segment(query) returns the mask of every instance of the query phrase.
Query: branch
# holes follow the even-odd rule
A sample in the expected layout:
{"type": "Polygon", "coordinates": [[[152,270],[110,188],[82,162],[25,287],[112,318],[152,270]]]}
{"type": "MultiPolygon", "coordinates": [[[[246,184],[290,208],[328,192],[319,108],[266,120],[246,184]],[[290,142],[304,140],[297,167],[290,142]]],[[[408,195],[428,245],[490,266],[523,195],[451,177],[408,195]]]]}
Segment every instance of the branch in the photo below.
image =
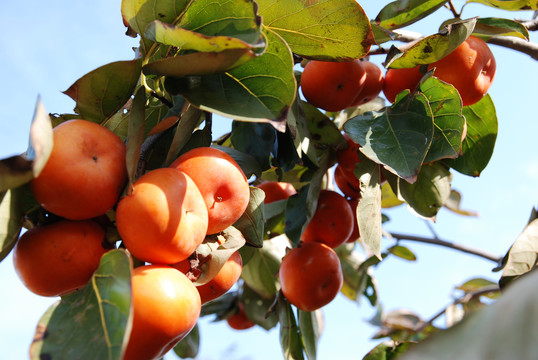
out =
{"type": "Polygon", "coordinates": [[[404,240],[426,243],[445,247],[460,251],[466,253],[478,256],[491,261],[498,263],[502,260],[502,257],[494,255],[482,250],[469,247],[464,245],[446,241],[439,239],[430,238],[413,235],[402,234],[398,233],[389,233],[392,237],[400,241],[406,241],[404,240]]]}

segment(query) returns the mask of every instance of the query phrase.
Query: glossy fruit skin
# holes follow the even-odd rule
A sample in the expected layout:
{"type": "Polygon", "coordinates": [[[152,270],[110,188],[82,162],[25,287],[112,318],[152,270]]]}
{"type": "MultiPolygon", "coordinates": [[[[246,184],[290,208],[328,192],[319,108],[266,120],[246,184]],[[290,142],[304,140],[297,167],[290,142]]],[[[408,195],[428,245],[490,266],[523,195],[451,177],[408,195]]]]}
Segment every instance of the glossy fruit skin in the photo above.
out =
{"type": "Polygon", "coordinates": [[[105,235],[103,228],[95,222],[91,220],[72,221],[63,219],[51,224],[34,227],[23,234],[17,242],[13,252],[13,260],[15,269],[19,277],[27,288],[35,294],[52,297],[65,295],[83,287],[87,284],[94,272],[98,268],[101,257],[107,250],[103,246],[105,235]]]}
{"type": "Polygon", "coordinates": [[[394,103],[396,96],[405,89],[409,89],[412,93],[415,90],[423,75],[420,71],[420,65],[412,68],[388,69],[385,74],[385,78],[383,88],[383,92],[386,98],[389,102],[394,103]]]}
{"type": "Polygon", "coordinates": [[[352,140],[347,134],[343,134],[344,138],[345,138],[348,145],[345,149],[338,150],[337,155],[337,160],[338,164],[341,168],[347,172],[353,172],[357,162],[361,161],[359,155],[359,145],[352,140]]]}
{"type": "Polygon", "coordinates": [[[45,209],[59,216],[73,220],[89,219],[103,214],[113,207],[117,201],[127,181],[127,173],[125,159],[126,149],[124,144],[119,137],[109,130],[98,124],[83,120],[70,120],[60,124],[53,129],[53,147],[49,158],[40,175],[31,181],[31,188],[35,198],[45,209]]]}
{"type": "MultiPolygon", "coordinates": [[[[240,253],[236,250],[224,264],[215,277],[208,282],[202,285],[196,286],[200,296],[202,304],[215,299],[226,293],[238,280],[242,271],[242,259],[240,253]]],[[[189,259],[186,259],[179,263],[170,265],[175,268],[184,273],[188,272],[190,269],[189,259]]]]}
{"type": "Polygon", "coordinates": [[[441,80],[453,85],[459,92],[463,102],[463,106],[469,106],[479,101],[488,91],[493,81],[496,70],[496,61],[491,51],[486,43],[481,39],[474,36],[469,36],[461,45],[448,55],[436,62],[429,65],[428,69],[435,68],[434,75],[441,80]]]}
{"type": "Polygon", "coordinates": [[[360,237],[360,233],[357,220],[357,213],[356,215],[357,208],[359,201],[359,199],[348,199],[348,201],[353,211],[354,217],[353,225],[353,229],[351,234],[349,238],[345,241],[349,243],[357,241],[360,237]]]}
{"type": "Polygon", "coordinates": [[[353,213],[351,208],[345,197],[334,191],[330,190],[322,189],[319,195],[316,211],[301,236],[301,240],[305,242],[318,242],[323,243],[334,249],[344,243],[349,237],[352,231],[353,221],[353,213]]]}
{"type": "Polygon", "coordinates": [[[204,198],[208,211],[208,225],[207,234],[215,234],[229,227],[239,219],[246,209],[250,198],[250,191],[246,176],[234,159],[223,151],[212,147],[201,147],[190,150],[179,157],[169,166],[182,171],[192,178],[204,198]]]}
{"type": "Polygon", "coordinates": [[[327,111],[339,111],[351,106],[357,96],[362,89],[366,80],[366,73],[360,61],[356,60],[344,62],[328,62],[312,60],[307,63],[301,75],[301,90],[306,100],[313,105],[327,111]]]}
{"type": "Polygon", "coordinates": [[[178,270],[165,265],[145,265],[133,269],[131,282],[132,288],[132,300],[133,318],[132,329],[123,360],[140,360],[157,359],[161,357],[190,332],[195,325],[199,317],[201,309],[201,302],[198,292],[190,280],[178,270]]]}
{"type": "Polygon", "coordinates": [[[132,193],[123,197],[118,204],[116,212],[116,222],[118,231],[127,249],[138,259],[155,264],[172,264],[186,259],[202,242],[205,238],[208,220],[208,215],[203,197],[193,181],[185,174],[177,169],[169,168],[160,168],[151,171],[140,177],[133,185],[132,193]]]}
{"type": "Polygon", "coordinates": [[[337,165],[334,171],[334,180],[337,186],[345,196],[352,199],[356,199],[360,198],[360,181],[356,177],[353,172],[348,172],[341,167],[343,166],[337,165]]]}
{"type": "Polygon", "coordinates": [[[340,290],[343,284],[343,275],[339,258],[333,249],[321,243],[311,242],[313,243],[303,243],[298,246],[285,255],[280,266],[279,272],[279,276],[282,292],[289,302],[304,311],[313,311],[326,305],[334,299],[340,290]]]}
{"type": "Polygon", "coordinates": [[[382,70],[375,64],[369,61],[360,61],[366,73],[366,76],[363,88],[358,95],[351,104],[351,106],[359,106],[369,102],[376,98],[381,92],[383,88],[384,80],[384,76],[382,70]]]}
{"type": "Polygon", "coordinates": [[[264,181],[256,186],[264,191],[265,195],[264,203],[266,204],[271,203],[277,201],[286,199],[297,193],[295,189],[291,184],[285,182],[271,181],[264,181]]]}
{"type": "Polygon", "coordinates": [[[234,314],[226,319],[227,323],[232,329],[239,330],[245,330],[252,327],[256,324],[250,320],[247,316],[242,303],[238,303],[238,311],[234,314]]]}

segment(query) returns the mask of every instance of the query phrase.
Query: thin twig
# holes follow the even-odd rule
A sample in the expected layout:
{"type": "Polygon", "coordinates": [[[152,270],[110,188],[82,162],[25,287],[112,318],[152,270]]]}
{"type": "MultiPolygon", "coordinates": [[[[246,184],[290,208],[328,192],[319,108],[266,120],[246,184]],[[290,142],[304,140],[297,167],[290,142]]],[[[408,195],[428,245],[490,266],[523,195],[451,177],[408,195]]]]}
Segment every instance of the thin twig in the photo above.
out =
{"type": "Polygon", "coordinates": [[[455,18],[460,18],[461,14],[462,13],[458,13],[452,1],[453,0],[449,0],[447,4],[448,9],[452,12],[455,18]]]}
{"type": "Polygon", "coordinates": [[[478,256],[491,261],[498,263],[502,260],[502,257],[494,255],[482,250],[469,247],[464,245],[446,241],[440,239],[436,239],[412,235],[396,233],[389,233],[392,237],[400,241],[406,240],[419,242],[442,246],[456,250],[466,253],[478,256]]]}

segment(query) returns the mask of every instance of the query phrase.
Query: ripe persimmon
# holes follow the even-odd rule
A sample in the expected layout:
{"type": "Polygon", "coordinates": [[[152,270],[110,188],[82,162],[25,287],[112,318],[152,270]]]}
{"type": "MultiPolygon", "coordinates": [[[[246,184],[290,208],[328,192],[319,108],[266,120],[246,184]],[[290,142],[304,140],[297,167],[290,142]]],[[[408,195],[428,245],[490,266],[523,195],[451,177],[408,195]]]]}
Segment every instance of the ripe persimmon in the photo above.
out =
{"type": "Polygon", "coordinates": [[[98,268],[101,257],[107,250],[102,246],[105,239],[105,230],[93,220],[86,220],[74,221],[62,219],[56,222],[47,225],[37,226],[25,232],[19,239],[14,248],[13,259],[15,269],[19,277],[27,288],[34,293],[43,296],[62,296],[81,288],[87,284],[94,272],[98,268]]]}
{"type": "Polygon", "coordinates": [[[245,330],[252,327],[256,324],[250,320],[247,316],[245,311],[244,306],[240,301],[238,304],[237,312],[236,312],[226,319],[228,324],[232,329],[239,330],[245,330]]]}
{"type": "Polygon", "coordinates": [[[340,290],[343,284],[343,275],[339,258],[333,249],[321,243],[312,242],[300,244],[285,255],[279,269],[279,278],[282,292],[289,302],[304,311],[313,311],[326,305],[334,299],[340,290]]]}
{"type": "Polygon", "coordinates": [[[341,165],[336,165],[334,172],[334,180],[337,186],[345,196],[349,198],[356,199],[360,198],[360,181],[356,177],[353,172],[348,172],[343,169],[341,165]]]}
{"type": "Polygon", "coordinates": [[[423,75],[420,70],[420,66],[415,66],[417,67],[410,68],[388,69],[385,75],[383,90],[384,95],[389,102],[394,103],[396,96],[401,92],[408,89],[412,92],[415,90],[423,75]]]}
{"type": "Polygon", "coordinates": [[[317,107],[327,111],[339,111],[351,106],[357,96],[363,88],[366,77],[366,73],[360,61],[356,60],[343,62],[331,62],[311,60],[306,65],[302,73],[300,82],[303,95],[308,102],[317,107]]]}
{"type": "MultiPolygon", "coordinates": [[[[242,271],[242,259],[240,253],[236,250],[223,265],[217,274],[208,282],[202,285],[196,286],[201,298],[202,304],[215,299],[226,293],[238,280],[242,271]]],[[[187,273],[190,269],[189,259],[186,259],[179,263],[170,265],[184,273],[187,273]]]]}
{"type": "Polygon", "coordinates": [[[486,43],[481,39],[475,36],[470,36],[452,52],[440,60],[429,65],[428,69],[435,68],[434,76],[454,86],[458,91],[461,97],[464,106],[472,105],[480,100],[488,91],[493,81],[496,70],[496,62],[493,54],[486,43]]]}
{"type": "Polygon", "coordinates": [[[286,199],[295,194],[296,192],[295,188],[290,184],[285,182],[271,181],[264,181],[256,186],[264,191],[265,195],[264,203],[268,204],[277,201],[286,199]]]}
{"type": "Polygon", "coordinates": [[[348,134],[343,134],[344,137],[348,145],[344,148],[337,151],[337,161],[341,168],[348,172],[353,172],[355,167],[356,163],[360,161],[359,152],[358,154],[359,149],[359,145],[352,140],[348,134]]]}
{"type": "Polygon", "coordinates": [[[201,309],[201,301],[197,290],[190,280],[178,270],[166,265],[144,265],[134,269],[131,277],[133,319],[131,331],[123,360],[136,360],[159,359],[190,332],[195,325],[199,317],[201,309]]]}
{"type": "Polygon", "coordinates": [[[359,199],[348,199],[348,201],[353,211],[353,228],[352,232],[350,236],[346,241],[347,242],[354,242],[359,239],[360,235],[360,233],[357,220],[357,214],[356,214],[359,201],[359,199]]]}
{"type": "Polygon", "coordinates": [[[99,124],[83,120],[72,120],[61,123],[53,129],[53,146],[49,159],[39,175],[31,181],[31,188],[35,198],[45,209],[59,216],[73,220],[89,219],[103,214],[115,205],[127,181],[127,173],[125,160],[126,148],[120,138],[111,131],[99,124]]]}
{"type": "Polygon", "coordinates": [[[246,209],[250,198],[250,191],[246,176],[235,160],[225,152],[216,148],[208,147],[199,147],[184,153],[169,166],[182,171],[192,179],[200,191],[205,201],[208,212],[208,223],[207,234],[215,234],[227,228],[240,218],[246,209]]]}
{"type": "Polygon", "coordinates": [[[208,216],[204,200],[201,194],[192,179],[184,173],[176,169],[170,168],[158,168],[143,175],[133,183],[132,193],[125,196],[119,201],[116,212],[116,220],[117,228],[126,248],[138,259],[155,264],[170,264],[179,262],[188,257],[202,242],[206,235],[208,216]]]}
{"type": "Polygon", "coordinates": [[[382,91],[384,82],[384,78],[382,70],[375,64],[369,61],[361,61],[362,65],[365,71],[366,75],[364,86],[355,99],[351,104],[351,106],[359,106],[369,102],[376,98],[380,93],[382,91]]]}
{"type": "Polygon", "coordinates": [[[318,242],[323,243],[334,249],[345,242],[349,237],[353,229],[353,212],[347,200],[340,194],[332,190],[322,189],[319,195],[316,211],[300,237],[303,242],[318,242]]]}

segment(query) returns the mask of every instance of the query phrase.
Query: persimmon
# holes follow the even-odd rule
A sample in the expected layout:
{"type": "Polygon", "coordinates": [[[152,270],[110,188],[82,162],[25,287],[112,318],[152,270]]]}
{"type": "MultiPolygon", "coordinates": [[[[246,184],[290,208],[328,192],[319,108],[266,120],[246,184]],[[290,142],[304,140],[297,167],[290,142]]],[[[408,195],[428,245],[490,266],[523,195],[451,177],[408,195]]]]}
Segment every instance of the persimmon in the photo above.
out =
{"type": "Polygon", "coordinates": [[[420,70],[420,65],[412,68],[388,69],[385,75],[383,90],[384,95],[389,102],[394,103],[397,95],[408,88],[412,92],[415,90],[423,75],[420,70]]]}
{"type": "Polygon", "coordinates": [[[333,249],[324,244],[315,242],[303,243],[286,254],[282,260],[279,270],[279,278],[282,292],[289,302],[304,311],[313,311],[326,305],[334,299],[340,290],[343,284],[343,275],[339,258],[333,249]]]}
{"type": "Polygon", "coordinates": [[[229,317],[226,320],[228,324],[232,329],[239,330],[245,330],[252,327],[256,324],[250,320],[247,316],[244,307],[243,303],[238,303],[237,312],[233,314],[229,317]]]}
{"type": "Polygon", "coordinates": [[[441,80],[453,85],[458,91],[461,97],[464,106],[469,106],[479,101],[488,91],[494,79],[496,68],[496,62],[493,54],[486,43],[481,39],[475,36],[470,36],[466,40],[447,56],[436,62],[429,65],[428,69],[435,68],[434,75],[441,80]]]}
{"type": "Polygon", "coordinates": [[[285,182],[271,181],[264,181],[256,186],[264,191],[265,195],[264,203],[268,204],[277,201],[286,199],[295,194],[296,192],[295,188],[290,184],[285,182]]]}
{"type": "Polygon", "coordinates": [[[99,124],[83,120],[70,120],[60,124],[53,129],[53,147],[49,158],[41,172],[36,178],[31,181],[31,189],[36,200],[47,210],[59,216],[73,220],[81,220],[96,217],[105,213],[115,205],[127,181],[127,173],[125,160],[126,148],[120,138],[111,131],[99,124]]]}
{"type": "Polygon", "coordinates": [[[169,166],[182,171],[192,179],[200,191],[205,201],[208,212],[208,223],[207,234],[215,234],[225,229],[237,221],[245,211],[250,197],[250,191],[246,176],[235,160],[225,152],[216,148],[208,147],[199,147],[184,153],[169,166]]]}
{"type": "Polygon", "coordinates": [[[344,243],[349,237],[353,229],[353,212],[347,200],[340,194],[332,190],[322,189],[319,195],[316,211],[300,237],[303,242],[318,242],[323,243],[334,249],[344,243]]]}
{"type": "Polygon", "coordinates": [[[195,325],[199,317],[201,309],[201,303],[199,294],[192,282],[181,272],[169,266],[163,265],[144,265],[134,269],[131,277],[133,319],[131,331],[123,360],[138,360],[159,359],[190,332],[195,325]]]}
{"type": "Polygon", "coordinates": [[[201,244],[205,237],[208,223],[208,214],[203,197],[191,178],[184,173],[176,169],[170,168],[158,168],[145,174],[135,181],[131,193],[125,196],[119,201],[116,212],[116,220],[117,228],[126,248],[138,259],[155,264],[170,264],[179,262],[186,258],[201,244]]]}
{"type": "Polygon", "coordinates": [[[337,151],[337,161],[341,168],[348,172],[353,172],[357,162],[361,161],[359,155],[359,145],[352,140],[348,134],[343,134],[344,137],[348,145],[344,148],[337,151]]]}
{"type": "MultiPolygon", "coordinates": [[[[240,253],[236,250],[223,265],[217,274],[208,282],[202,285],[196,286],[201,298],[202,304],[215,299],[226,293],[238,280],[242,271],[242,259],[240,253]]],[[[189,259],[186,259],[179,263],[170,265],[184,273],[187,273],[190,269],[189,259]]]]}
{"type": "Polygon", "coordinates": [[[105,230],[93,220],[86,220],[74,221],[62,219],[56,222],[46,225],[37,226],[25,232],[19,239],[14,248],[13,257],[14,266],[17,274],[27,288],[34,293],[43,296],[60,296],[68,294],[81,288],[87,284],[94,272],[98,268],[101,257],[107,250],[103,245],[105,237],[105,230]]]}
{"type": "Polygon", "coordinates": [[[334,172],[334,180],[337,186],[345,196],[349,198],[356,199],[360,198],[360,181],[356,177],[353,172],[347,172],[340,165],[336,165],[334,172]]]}
{"type": "Polygon", "coordinates": [[[360,61],[365,71],[366,75],[364,85],[362,89],[351,104],[351,106],[359,106],[369,102],[376,98],[379,95],[383,88],[384,80],[384,76],[382,70],[375,64],[369,61],[360,61]]]}
{"type": "Polygon", "coordinates": [[[348,201],[353,211],[354,216],[353,217],[353,228],[352,232],[350,236],[346,241],[347,242],[354,242],[359,239],[360,235],[359,226],[358,228],[357,214],[356,214],[358,203],[359,203],[359,199],[348,199],[348,201]]]}
{"type": "Polygon", "coordinates": [[[302,73],[300,83],[303,95],[308,102],[317,107],[327,111],[340,111],[350,106],[363,88],[366,77],[366,73],[360,61],[356,60],[343,62],[329,62],[312,60],[307,63],[302,73]]]}

